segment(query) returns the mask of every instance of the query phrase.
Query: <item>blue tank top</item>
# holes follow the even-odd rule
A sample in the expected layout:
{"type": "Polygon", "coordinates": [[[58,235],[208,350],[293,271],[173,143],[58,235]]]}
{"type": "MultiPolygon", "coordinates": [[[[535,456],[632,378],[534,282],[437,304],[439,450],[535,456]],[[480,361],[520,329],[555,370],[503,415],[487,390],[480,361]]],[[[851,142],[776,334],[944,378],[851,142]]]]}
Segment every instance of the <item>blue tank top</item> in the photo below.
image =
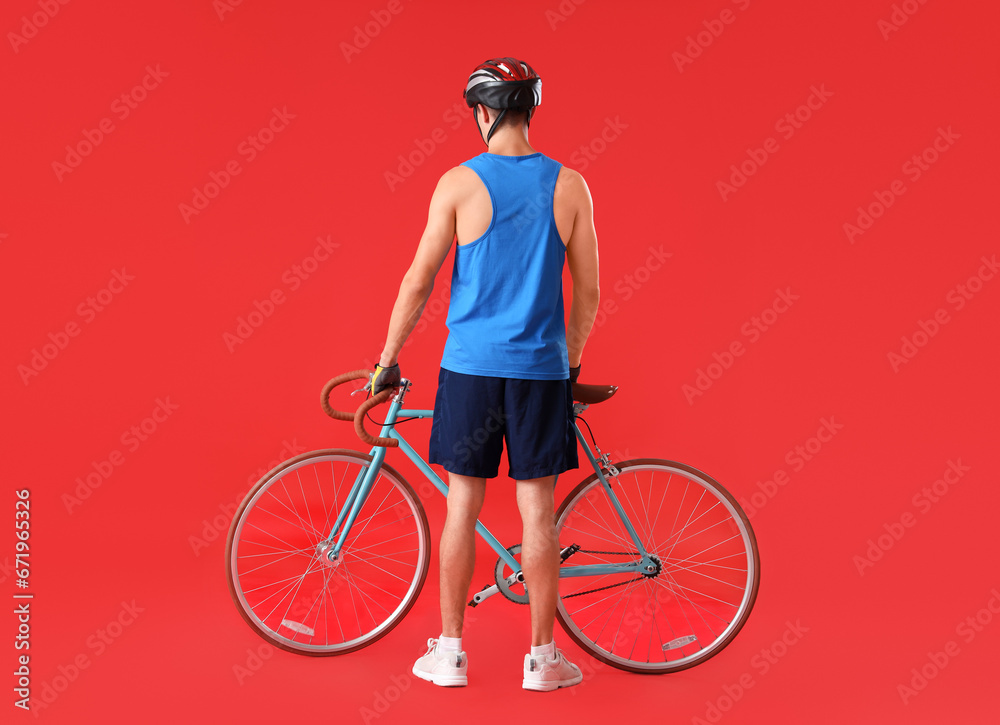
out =
{"type": "Polygon", "coordinates": [[[449,310],[446,322],[449,332],[441,363],[442,368],[465,374],[525,379],[556,380],[569,378],[562,285],[565,246],[557,231],[553,214],[553,195],[561,164],[539,153],[521,156],[503,156],[486,152],[463,163],[477,173],[488,190],[493,212],[489,227],[479,239],[456,247],[449,310]]]}

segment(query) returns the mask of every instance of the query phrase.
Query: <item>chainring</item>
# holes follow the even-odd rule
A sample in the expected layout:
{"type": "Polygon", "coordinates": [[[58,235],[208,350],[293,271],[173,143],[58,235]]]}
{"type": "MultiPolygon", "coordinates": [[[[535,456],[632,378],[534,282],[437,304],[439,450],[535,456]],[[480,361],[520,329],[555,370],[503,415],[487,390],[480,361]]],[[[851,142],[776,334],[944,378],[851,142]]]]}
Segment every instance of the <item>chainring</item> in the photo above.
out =
{"type": "MultiPolygon", "coordinates": [[[[509,568],[503,558],[498,557],[494,572],[495,580],[500,592],[506,599],[519,604],[528,604],[529,602],[526,586],[522,583],[515,581],[513,585],[509,585],[506,580],[506,576],[510,576],[511,572],[505,574],[505,569],[509,568]],[[511,586],[523,588],[524,592],[520,593],[512,590],[511,586]]],[[[517,555],[521,550],[521,545],[519,544],[506,548],[511,555],[517,555]]]]}

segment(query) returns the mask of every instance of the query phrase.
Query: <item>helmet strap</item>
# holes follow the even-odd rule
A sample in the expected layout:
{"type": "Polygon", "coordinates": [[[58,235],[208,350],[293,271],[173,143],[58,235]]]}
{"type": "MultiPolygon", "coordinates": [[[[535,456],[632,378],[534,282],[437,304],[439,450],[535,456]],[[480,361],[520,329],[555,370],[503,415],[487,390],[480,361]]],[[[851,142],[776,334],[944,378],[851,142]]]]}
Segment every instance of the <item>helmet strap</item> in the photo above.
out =
{"type": "Polygon", "coordinates": [[[495,120],[491,126],[490,130],[486,138],[487,146],[492,136],[498,128],[501,121],[504,117],[508,109],[502,109],[495,120]]]}
{"type": "MultiPolygon", "coordinates": [[[[487,135],[484,140],[488,147],[489,142],[496,130],[498,130],[499,124],[505,115],[508,109],[502,109],[491,126],[487,135]]],[[[527,118],[527,123],[530,128],[530,121],[533,114],[534,108],[528,109],[527,118]]],[[[479,104],[475,104],[472,108],[474,116],[478,126],[478,115],[477,108],[479,104]]]]}

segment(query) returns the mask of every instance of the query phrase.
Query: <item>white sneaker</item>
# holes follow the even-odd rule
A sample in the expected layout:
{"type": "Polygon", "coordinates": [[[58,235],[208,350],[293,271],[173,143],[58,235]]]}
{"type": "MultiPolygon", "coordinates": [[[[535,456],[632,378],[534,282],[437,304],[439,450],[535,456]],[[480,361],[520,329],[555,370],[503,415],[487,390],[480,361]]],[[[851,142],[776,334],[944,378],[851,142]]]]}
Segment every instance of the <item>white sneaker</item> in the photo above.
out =
{"type": "Polygon", "coordinates": [[[557,649],[554,658],[549,658],[543,655],[525,655],[524,668],[523,689],[538,691],[549,691],[578,684],[582,681],[583,677],[580,668],[568,661],[562,651],[557,649]]]}
{"type": "Polygon", "coordinates": [[[439,640],[431,637],[428,641],[428,652],[415,662],[412,671],[415,676],[440,686],[467,686],[467,656],[465,652],[441,652],[437,645],[439,640]]]}

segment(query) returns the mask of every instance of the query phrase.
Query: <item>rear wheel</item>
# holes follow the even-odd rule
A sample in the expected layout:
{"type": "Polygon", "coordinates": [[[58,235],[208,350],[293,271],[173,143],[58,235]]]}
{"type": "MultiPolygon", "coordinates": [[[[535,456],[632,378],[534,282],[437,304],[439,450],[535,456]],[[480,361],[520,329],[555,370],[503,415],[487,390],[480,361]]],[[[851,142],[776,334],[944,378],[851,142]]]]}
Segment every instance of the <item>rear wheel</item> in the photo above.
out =
{"type": "MultiPolygon", "coordinates": [[[[736,635],[750,615],[759,585],[759,557],[756,540],[748,519],[734,498],[709,476],[685,464],[656,459],[637,459],[618,464],[619,475],[607,479],[653,562],[653,571],[636,571],[595,576],[561,577],[557,619],[572,639],[598,659],[632,672],[663,673],[686,669],[704,661],[721,651],[736,635]]],[[[636,561],[638,551],[595,473],[569,494],[556,513],[561,547],[576,544],[581,549],[569,556],[562,567],[636,561]]]]}
{"type": "Polygon", "coordinates": [[[331,449],[306,453],[282,463],[255,484],[233,519],[227,543],[227,576],[232,597],[247,623],[273,646],[305,655],[330,655],[351,652],[378,640],[392,629],[413,605],[427,575],[430,550],[429,530],[424,510],[410,484],[384,463],[336,561],[328,559],[326,540],[354,485],[371,461],[370,456],[348,450],[331,449]]]}

